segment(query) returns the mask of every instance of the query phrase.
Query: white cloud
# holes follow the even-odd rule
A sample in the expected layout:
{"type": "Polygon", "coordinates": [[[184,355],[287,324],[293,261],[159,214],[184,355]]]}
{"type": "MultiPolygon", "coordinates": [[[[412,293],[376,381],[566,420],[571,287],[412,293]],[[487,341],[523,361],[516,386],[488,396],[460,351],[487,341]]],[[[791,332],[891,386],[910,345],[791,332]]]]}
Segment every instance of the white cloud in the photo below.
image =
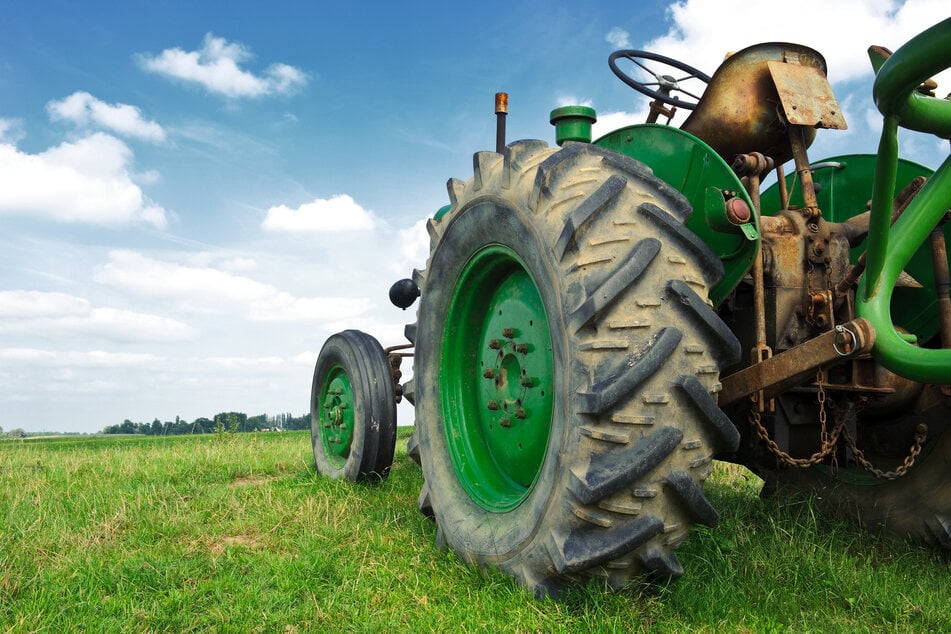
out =
{"type": "Polygon", "coordinates": [[[167,225],[166,211],[147,198],[138,185],[133,182],[130,167],[133,155],[130,149],[117,138],[101,133],[97,133],[74,142],[62,144],[38,154],[20,152],[14,145],[0,143],[0,214],[36,216],[63,222],[115,225],[145,223],[163,230],[167,225]]]}
{"type": "Polygon", "coordinates": [[[597,112],[597,120],[592,127],[592,137],[596,139],[612,131],[634,124],[641,124],[646,120],[647,114],[647,110],[645,107],[644,111],[638,112],[597,112]]]}
{"type": "Polygon", "coordinates": [[[86,299],[62,293],[21,290],[0,291],[0,334],[40,334],[45,337],[84,336],[92,335],[111,340],[161,342],[189,340],[196,336],[197,332],[185,323],[165,317],[109,307],[95,307],[86,299]]]}
{"type": "Polygon", "coordinates": [[[7,362],[14,362],[25,365],[31,365],[61,367],[82,367],[115,368],[139,367],[145,364],[153,364],[165,362],[163,358],[147,353],[120,353],[95,350],[91,351],[56,351],[31,348],[0,348],[0,360],[7,362]]]}
{"type": "Polygon", "coordinates": [[[246,97],[260,97],[275,94],[289,94],[305,85],[308,79],[303,71],[287,64],[275,63],[264,69],[263,74],[258,75],[241,68],[241,63],[251,60],[253,56],[248,48],[238,43],[231,43],[208,32],[204,38],[203,47],[197,51],[186,51],[180,48],[167,49],[157,56],[142,54],[137,56],[138,63],[146,70],[170,77],[200,84],[208,91],[233,98],[246,97]]]}
{"type": "Polygon", "coordinates": [[[396,266],[401,273],[405,274],[412,268],[424,268],[430,254],[430,237],[426,226],[429,218],[423,218],[410,227],[398,231],[400,249],[399,254],[400,258],[396,266]]]}
{"type": "Polygon", "coordinates": [[[684,0],[673,4],[667,11],[672,24],[667,34],[643,45],[644,49],[663,54],[685,62],[711,75],[727,53],[759,42],[778,41],[796,42],[819,50],[827,60],[831,82],[845,81],[871,75],[872,71],[866,52],[869,45],[876,44],[895,49],[922,30],[947,17],[948,9],[946,0],[908,0],[902,4],[889,0],[799,0],[793,9],[783,12],[781,18],[771,12],[751,11],[746,0],[684,0]]]}
{"type": "Polygon", "coordinates": [[[12,119],[0,118],[0,142],[12,143],[16,143],[23,139],[25,135],[22,129],[22,122],[17,119],[12,119]]]}
{"type": "Polygon", "coordinates": [[[356,203],[352,197],[342,193],[327,199],[316,199],[295,209],[282,205],[268,209],[262,227],[267,230],[282,232],[327,232],[372,230],[380,224],[379,218],[356,203]]]}
{"type": "Polygon", "coordinates": [[[132,251],[121,250],[110,252],[109,262],[98,269],[95,275],[97,281],[146,297],[174,301],[184,311],[200,314],[228,313],[241,315],[253,321],[300,321],[305,320],[324,321],[358,316],[370,310],[373,304],[367,299],[339,297],[296,297],[265,283],[210,267],[188,266],[157,260],[132,251]]]}
{"type": "Polygon", "coordinates": [[[13,291],[0,291],[0,318],[21,318],[71,316],[88,314],[91,308],[90,303],[85,299],[62,293],[18,290],[13,291]]]}
{"type": "Polygon", "coordinates": [[[52,101],[47,104],[47,109],[52,120],[68,121],[82,128],[91,126],[100,127],[115,133],[154,142],[163,142],[166,138],[166,132],[157,122],[145,120],[137,107],[120,103],[112,105],[99,100],[87,92],[78,91],[60,101],[52,101]]]}
{"type": "Polygon", "coordinates": [[[631,49],[632,47],[628,32],[618,27],[614,27],[605,35],[605,40],[612,45],[613,49],[631,49]]]}

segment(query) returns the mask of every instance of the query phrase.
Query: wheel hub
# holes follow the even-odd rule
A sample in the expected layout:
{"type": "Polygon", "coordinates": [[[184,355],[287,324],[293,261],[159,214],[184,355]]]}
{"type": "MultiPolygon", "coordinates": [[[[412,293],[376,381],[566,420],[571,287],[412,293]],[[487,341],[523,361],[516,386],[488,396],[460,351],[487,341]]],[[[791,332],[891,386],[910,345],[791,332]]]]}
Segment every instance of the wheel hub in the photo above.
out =
{"type": "Polygon", "coordinates": [[[444,420],[451,455],[459,480],[473,500],[488,510],[503,511],[513,508],[527,497],[540,471],[547,452],[553,406],[552,392],[553,374],[551,335],[544,305],[534,280],[512,251],[499,245],[482,249],[467,265],[455,287],[444,337],[442,355],[445,365],[441,386],[444,420]]]}
{"type": "Polygon", "coordinates": [[[335,366],[328,372],[320,400],[320,435],[329,459],[335,466],[340,467],[345,464],[350,452],[354,429],[354,420],[353,407],[354,399],[352,387],[349,378],[341,366],[335,366]]]}

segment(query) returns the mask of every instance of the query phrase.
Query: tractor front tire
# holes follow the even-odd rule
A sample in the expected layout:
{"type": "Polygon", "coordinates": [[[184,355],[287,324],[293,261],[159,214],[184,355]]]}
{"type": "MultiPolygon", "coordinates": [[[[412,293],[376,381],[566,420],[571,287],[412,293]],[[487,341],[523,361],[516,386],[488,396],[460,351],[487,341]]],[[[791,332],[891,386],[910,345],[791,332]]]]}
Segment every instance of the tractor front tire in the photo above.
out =
{"type": "Polygon", "coordinates": [[[317,472],[335,479],[345,479],[353,481],[379,481],[387,478],[393,459],[396,435],[396,401],[389,363],[383,350],[376,338],[357,330],[347,330],[331,336],[322,346],[314,371],[311,399],[311,426],[312,444],[317,472]]]}
{"type": "Polygon", "coordinates": [[[592,145],[570,144],[559,150],[536,140],[513,143],[503,153],[481,152],[474,156],[474,177],[467,182],[450,180],[451,211],[430,223],[431,251],[426,271],[415,274],[422,291],[417,324],[406,329],[416,344],[415,379],[406,387],[416,406],[418,452],[425,480],[418,507],[437,522],[437,544],[448,546],[471,564],[501,568],[539,596],[558,595],[570,585],[598,578],[617,589],[644,573],[667,579],[682,574],[675,552],[694,522],[713,525],[719,518],[701,490],[715,452],[736,449],[740,434],[716,405],[719,368],[739,358],[739,343],[711,308],[706,293],[722,274],[721,262],[683,224],[691,211],[685,199],[638,162],[592,145]]]}

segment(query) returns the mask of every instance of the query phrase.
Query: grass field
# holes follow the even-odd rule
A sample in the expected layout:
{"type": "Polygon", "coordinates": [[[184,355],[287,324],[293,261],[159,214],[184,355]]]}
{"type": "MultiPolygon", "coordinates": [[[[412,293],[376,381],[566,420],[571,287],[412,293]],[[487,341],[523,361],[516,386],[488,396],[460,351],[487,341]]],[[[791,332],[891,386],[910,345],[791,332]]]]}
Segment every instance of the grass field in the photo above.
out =
{"type": "Polygon", "coordinates": [[[561,602],[537,602],[502,574],[468,569],[460,560],[433,547],[435,526],[415,511],[421,473],[404,452],[409,429],[402,429],[392,476],[382,487],[330,481],[315,475],[307,432],[176,437],[99,437],[0,441],[0,631],[220,631],[312,632],[357,631],[486,632],[717,631],[784,632],[951,631],[951,563],[933,552],[852,529],[847,525],[815,516],[809,503],[759,499],[759,481],[742,469],[719,463],[706,488],[722,519],[717,529],[696,529],[680,551],[686,576],[667,586],[639,586],[614,594],[595,586],[580,589],[561,602]]]}

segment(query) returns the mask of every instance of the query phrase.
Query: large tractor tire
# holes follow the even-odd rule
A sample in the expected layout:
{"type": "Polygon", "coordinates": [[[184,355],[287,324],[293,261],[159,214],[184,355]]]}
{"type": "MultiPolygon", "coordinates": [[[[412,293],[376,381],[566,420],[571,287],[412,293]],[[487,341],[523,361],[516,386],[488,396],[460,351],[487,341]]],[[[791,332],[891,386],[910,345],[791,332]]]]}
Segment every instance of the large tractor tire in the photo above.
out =
{"type": "Polygon", "coordinates": [[[393,459],[396,435],[396,401],[389,363],[383,349],[374,337],[358,330],[347,330],[330,336],[321,349],[314,371],[311,398],[311,422],[312,444],[317,472],[335,479],[345,479],[353,481],[379,481],[387,478],[393,459]]]}
{"type": "Polygon", "coordinates": [[[710,307],[706,294],[723,272],[719,260],[683,224],[690,212],[687,201],[638,162],[586,143],[551,149],[538,140],[510,144],[504,154],[477,152],[471,181],[449,181],[451,211],[430,223],[431,252],[426,271],[415,273],[422,292],[417,322],[406,330],[416,345],[414,379],[405,389],[416,405],[417,433],[411,444],[418,453],[425,479],[418,506],[438,523],[437,544],[447,546],[471,564],[501,568],[539,596],[559,594],[566,586],[599,577],[617,589],[646,572],[667,579],[683,573],[675,552],[694,522],[713,525],[719,518],[701,490],[715,452],[736,449],[740,435],[715,402],[720,367],[739,358],[739,343],[710,307]]]}
{"type": "Polygon", "coordinates": [[[919,423],[925,423],[929,431],[921,452],[904,475],[893,479],[879,478],[859,466],[834,469],[824,465],[805,469],[786,469],[764,473],[767,486],[763,489],[773,496],[795,491],[815,494],[820,506],[854,521],[873,531],[882,530],[896,537],[910,540],[951,553],[951,423],[951,408],[932,398],[934,406],[926,410],[915,407],[904,415],[896,413],[880,423],[888,439],[879,438],[874,425],[859,426],[861,448],[872,464],[882,471],[893,470],[902,463],[913,442],[914,428],[919,423]]]}

